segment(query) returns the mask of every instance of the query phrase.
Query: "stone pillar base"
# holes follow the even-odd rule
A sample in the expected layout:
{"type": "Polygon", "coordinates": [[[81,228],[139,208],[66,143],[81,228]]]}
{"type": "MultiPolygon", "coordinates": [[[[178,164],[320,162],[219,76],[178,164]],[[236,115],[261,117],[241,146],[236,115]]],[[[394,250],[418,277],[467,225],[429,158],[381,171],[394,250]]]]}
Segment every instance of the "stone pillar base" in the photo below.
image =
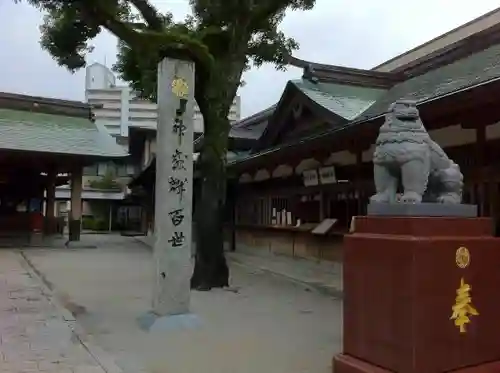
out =
{"type": "Polygon", "coordinates": [[[81,220],[77,219],[79,220],[69,220],[69,241],[80,241],[81,231],[81,220]]]}
{"type": "Polygon", "coordinates": [[[425,217],[394,217],[369,216],[356,218],[354,233],[344,237],[344,249],[343,354],[336,356],[333,361],[334,373],[491,373],[500,372],[500,344],[496,342],[500,333],[498,318],[500,311],[500,301],[496,284],[500,283],[500,239],[492,237],[490,219],[481,218],[425,217]],[[457,326],[453,318],[454,308],[467,311],[467,322],[463,331],[457,326]],[[460,298],[467,300],[470,295],[470,305],[478,314],[473,313],[462,307],[460,298]]]}

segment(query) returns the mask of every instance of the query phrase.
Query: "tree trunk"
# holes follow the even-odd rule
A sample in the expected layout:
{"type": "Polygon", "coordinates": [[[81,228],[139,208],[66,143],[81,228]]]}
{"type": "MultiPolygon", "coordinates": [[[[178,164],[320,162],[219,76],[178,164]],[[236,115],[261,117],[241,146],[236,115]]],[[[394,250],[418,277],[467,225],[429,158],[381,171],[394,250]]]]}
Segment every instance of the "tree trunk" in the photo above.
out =
{"type": "Polygon", "coordinates": [[[196,99],[204,120],[204,138],[199,160],[199,167],[201,174],[199,193],[197,200],[197,209],[195,213],[196,227],[196,249],[194,273],[191,279],[191,288],[199,290],[209,290],[213,288],[229,286],[229,271],[224,254],[224,208],[226,196],[226,166],[228,143],[228,138],[230,127],[228,116],[231,106],[241,81],[241,76],[247,61],[245,51],[237,50],[226,53],[225,58],[218,59],[207,80],[197,79],[197,85],[198,89],[195,93],[196,99]]]}
{"type": "Polygon", "coordinates": [[[226,154],[229,125],[226,110],[216,110],[212,107],[210,115],[204,116],[205,124],[204,144],[200,156],[200,169],[201,175],[199,192],[195,214],[196,228],[196,249],[194,273],[191,279],[191,288],[199,290],[209,290],[213,288],[229,286],[229,271],[224,254],[223,218],[226,188],[226,154]]]}

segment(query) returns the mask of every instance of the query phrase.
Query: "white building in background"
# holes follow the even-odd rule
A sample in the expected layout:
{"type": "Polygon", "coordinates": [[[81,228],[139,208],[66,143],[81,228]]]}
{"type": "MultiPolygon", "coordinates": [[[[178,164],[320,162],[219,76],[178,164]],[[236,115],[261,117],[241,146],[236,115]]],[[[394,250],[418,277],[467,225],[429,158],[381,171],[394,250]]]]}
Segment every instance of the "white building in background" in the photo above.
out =
{"type": "MultiPolygon", "coordinates": [[[[157,130],[157,103],[138,98],[130,87],[123,85],[118,85],[116,77],[112,71],[104,65],[99,63],[95,63],[86,67],[85,90],[85,98],[88,103],[95,106],[93,110],[95,116],[96,124],[105,128],[112,135],[116,137],[116,142],[127,148],[129,132],[129,127],[134,127],[157,130]]],[[[120,201],[124,199],[129,190],[125,187],[136,172],[136,166],[131,159],[118,162],[97,163],[84,168],[82,180],[83,190],[82,214],[86,217],[93,217],[101,220],[107,217],[107,211],[102,217],[103,203],[106,203],[109,209],[109,227],[111,228],[111,221],[123,223],[129,227],[139,221],[141,216],[141,207],[133,205],[120,205],[120,201]],[[96,182],[100,181],[109,174],[113,176],[114,181],[120,186],[120,190],[101,189],[96,182]],[[94,210],[93,206],[101,206],[94,210]]],[[[230,111],[229,118],[232,122],[240,120],[240,97],[236,96],[230,111]]],[[[194,132],[203,133],[203,120],[199,109],[195,105],[194,124],[194,132]]],[[[67,186],[61,186],[56,189],[56,197],[61,204],[65,206],[68,192],[67,186]]]]}
{"type": "MultiPolygon", "coordinates": [[[[121,86],[116,84],[116,78],[112,71],[107,67],[99,63],[95,63],[86,67],[86,79],[85,94],[86,100],[89,104],[98,106],[94,110],[96,122],[102,125],[114,136],[128,138],[128,129],[130,126],[157,129],[157,104],[150,101],[137,98],[133,91],[127,86],[121,86]]],[[[231,122],[240,120],[240,97],[236,96],[229,114],[229,118],[231,122]]],[[[203,133],[203,119],[196,104],[195,108],[194,127],[194,132],[203,133]]]]}

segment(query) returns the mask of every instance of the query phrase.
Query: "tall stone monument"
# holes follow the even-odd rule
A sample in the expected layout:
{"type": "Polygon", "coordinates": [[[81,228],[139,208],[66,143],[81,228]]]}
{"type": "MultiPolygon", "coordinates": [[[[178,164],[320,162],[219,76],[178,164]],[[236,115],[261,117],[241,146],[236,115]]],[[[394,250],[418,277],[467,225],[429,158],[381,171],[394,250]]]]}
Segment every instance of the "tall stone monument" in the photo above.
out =
{"type": "Polygon", "coordinates": [[[476,206],[461,204],[463,178],[459,168],[428,135],[421,121],[415,102],[400,100],[391,105],[379,133],[373,158],[376,193],[371,199],[367,216],[356,217],[356,223],[352,234],[346,235],[344,245],[343,353],[333,358],[333,372],[338,373],[489,373],[500,372],[500,345],[497,341],[500,331],[500,302],[496,286],[500,281],[500,240],[492,236],[492,225],[489,218],[478,218],[476,206]],[[403,193],[401,199],[395,198],[398,190],[403,193]]]}
{"type": "Polygon", "coordinates": [[[189,313],[190,294],[192,227],[193,137],[194,95],[194,62],[166,58],[159,63],[158,70],[158,121],[156,155],[155,216],[155,236],[154,253],[155,275],[153,311],[159,316],[189,313]]]}

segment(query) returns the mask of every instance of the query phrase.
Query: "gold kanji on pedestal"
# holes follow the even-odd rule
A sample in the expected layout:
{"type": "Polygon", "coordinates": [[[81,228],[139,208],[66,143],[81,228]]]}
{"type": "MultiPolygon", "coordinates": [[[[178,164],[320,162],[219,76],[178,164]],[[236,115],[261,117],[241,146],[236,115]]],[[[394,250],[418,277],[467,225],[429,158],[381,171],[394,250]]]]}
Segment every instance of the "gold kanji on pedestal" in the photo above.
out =
{"type": "Polygon", "coordinates": [[[452,315],[450,319],[454,320],[454,324],[458,327],[461,333],[466,333],[466,325],[471,322],[469,316],[476,316],[480,314],[478,312],[472,304],[472,299],[470,294],[471,290],[471,286],[465,282],[464,278],[462,276],[460,283],[460,287],[456,291],[457,295],[455,299],[455,303],[452,307],[452,315]]]}

